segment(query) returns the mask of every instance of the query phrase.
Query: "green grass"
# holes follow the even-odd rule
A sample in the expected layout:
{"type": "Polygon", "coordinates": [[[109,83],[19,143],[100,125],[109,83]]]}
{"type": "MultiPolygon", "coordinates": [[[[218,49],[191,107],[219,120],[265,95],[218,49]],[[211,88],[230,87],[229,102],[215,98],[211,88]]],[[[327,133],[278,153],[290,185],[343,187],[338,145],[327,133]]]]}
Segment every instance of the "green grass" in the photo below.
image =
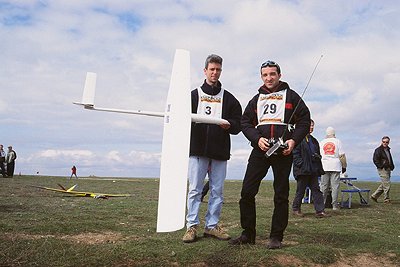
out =
{"type": "MultiPolygon", "coordinates": [[[[302,210],[307,215],[303,218],[289,217],[289,224],[285,234],[283,250],[266,250],[273,206],[272,181],[264,181],[257,197],[257,238],[255,246],[231,247],[227,242],[202,238],[197,242],[185,245],[181,240],[185,229],[170,233],[156,233],[157,204],[158,194],[158,179],[79,179],[77,190],[107,193],[131,193],[131,197],[122,198],[98,199],[71,196],[30,187],[29,185],[56,187],[58,182],[66,186],[72,186],[75,180],[71,181],[64,177],[17,176],[13,178],[0,179],[0,266],[189,266],[318,266],[331,264],[353,266],[395,266],[400,260],[400,198],[400,183],[392,183],[391,194],[393,204],[371,203],[368,207],[357,204],[359,196],[354,196],[352,209],[343,209],[336,213],[331,212],[334,216],[324,219],[318,219],[314,217],[313,205],[303,203],[302,210]]],[[[222,226],[234,237],[241,233],[238,202],[240,197],[241,181],[226,181],[225,190],[225,199],[221,217],[222,226]]],[[[357,186],[374,190],[378,184],[374,182],[357,182],[357,186]]],[[[294,194],[295,182],[291,182],[291,201],[294,194]]],[[[206,204],[201,206],[201,218],[204,218],[206,204]]]]}

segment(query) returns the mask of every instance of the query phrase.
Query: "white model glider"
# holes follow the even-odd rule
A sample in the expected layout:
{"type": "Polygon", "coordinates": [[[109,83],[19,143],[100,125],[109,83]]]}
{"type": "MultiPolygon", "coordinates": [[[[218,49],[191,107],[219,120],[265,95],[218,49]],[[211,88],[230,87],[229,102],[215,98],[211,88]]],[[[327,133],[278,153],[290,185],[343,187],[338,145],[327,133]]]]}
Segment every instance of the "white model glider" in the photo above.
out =
{"type": "Polygon", "coordinates": [[[229,124],[229,122],[223,119],[215,118],[205,115],[191,114],[190,79],[190,55],[188,50],[177,49],[175,55],[170,83],[165,110],[165,112],[155,112],[136,110],[126,110],[95,107],[94,101],[96,82],[96,74],[88,72],[86,78],[82,101],[74,104],[83,105],[85,109],[100,111],[112,112],[159,117],[164,117],[164,125],[162,147],[158,209],[157,228],[157,232],[169,232],[178,230],[184,228],[187,186],[191,121],[196,123],[223,124],[229,124]]]}

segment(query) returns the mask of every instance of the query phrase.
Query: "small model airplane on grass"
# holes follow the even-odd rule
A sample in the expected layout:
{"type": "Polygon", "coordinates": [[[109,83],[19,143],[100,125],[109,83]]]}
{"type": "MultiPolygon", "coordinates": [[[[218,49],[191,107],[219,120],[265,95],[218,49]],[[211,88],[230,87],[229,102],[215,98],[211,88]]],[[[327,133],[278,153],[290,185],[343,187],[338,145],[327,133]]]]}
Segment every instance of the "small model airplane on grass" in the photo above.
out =
{"type": "Polygon", "coordinates": [[[98,193],[90,192],[74,191],[75,187],[77,187],[77,183],[71,187],[67,189],[63,186],[61,184],[57,184],[59,185],[61,189],[45,187],[43,186],[38,186],[32,185],[32,187],[52,191],[69,194],[71,195],[83,197],[90,197],[98,199],[100,198],[103,199],[107,199],[111,197],[128,197],[131,195],[129,194],[112,194],[98,193]]]}

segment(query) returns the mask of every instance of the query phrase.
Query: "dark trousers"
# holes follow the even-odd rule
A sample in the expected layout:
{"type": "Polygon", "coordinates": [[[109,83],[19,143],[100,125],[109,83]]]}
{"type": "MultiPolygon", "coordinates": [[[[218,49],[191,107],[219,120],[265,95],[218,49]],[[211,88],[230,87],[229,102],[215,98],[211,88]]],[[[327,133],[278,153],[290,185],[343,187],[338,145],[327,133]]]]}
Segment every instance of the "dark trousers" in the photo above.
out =
{"type": "Polygon", "coordinates": [[[292,204],[292,207],[293,211],[300,211],[301,209],[301,203],[304,196],[305,190],[307,186],[310,188],[314,206],[316,213],[324,211],[324,202],[322,193],[319,186],[318,177],[315,175],[301,175],[296,178],[297,182],[297,185],[296,194],[292,204]]]}
{"type": "Polygon", "coordinates": [[[289,195],[289,177],[293,160],[292,155],[287,156],[277,155],[273,155],[267,158],[257,150],[253,149],[249,159],[242,187],[240,203],[240,213],[241,225],[244,230],[242,234],[255,241],[256,231],[256,210],[255,197],[258,193],[261,181],[266,175],[270,167],[272,167],[274,178],[273,184],[274,192],[274,209],[272,217],[272,222],[270,234],[270,238],[275,238],[282,241],[284,232],[288,223],[288,217],[289,203],[288,199],[289,195]]]}
{"type": "Polygon", "coordinates": [[[1,174],[4,178],[5,177],[7,176],[4,164],[5,163],[0,161],[0,164],[1,174]]]}
{"type": "Polygon", "coordinates": [[[12,163],[7,163],[7,174],[9,177],[13,177],[15,165],[15,162],[10,162],[12,163]]]}

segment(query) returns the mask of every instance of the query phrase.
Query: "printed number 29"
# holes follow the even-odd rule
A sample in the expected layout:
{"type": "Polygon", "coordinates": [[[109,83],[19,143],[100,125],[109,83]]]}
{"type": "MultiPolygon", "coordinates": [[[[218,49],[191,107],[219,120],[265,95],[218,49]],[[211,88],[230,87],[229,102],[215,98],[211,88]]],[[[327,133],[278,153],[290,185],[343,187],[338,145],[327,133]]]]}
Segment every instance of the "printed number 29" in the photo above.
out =
{"type": "Polygon", "coordinates": [[[264,114],[272,114],[276,113],[277,106],[275,106],[277,105],[273,103],[271,104],[267,104],[265,105],[264,114]]]}

